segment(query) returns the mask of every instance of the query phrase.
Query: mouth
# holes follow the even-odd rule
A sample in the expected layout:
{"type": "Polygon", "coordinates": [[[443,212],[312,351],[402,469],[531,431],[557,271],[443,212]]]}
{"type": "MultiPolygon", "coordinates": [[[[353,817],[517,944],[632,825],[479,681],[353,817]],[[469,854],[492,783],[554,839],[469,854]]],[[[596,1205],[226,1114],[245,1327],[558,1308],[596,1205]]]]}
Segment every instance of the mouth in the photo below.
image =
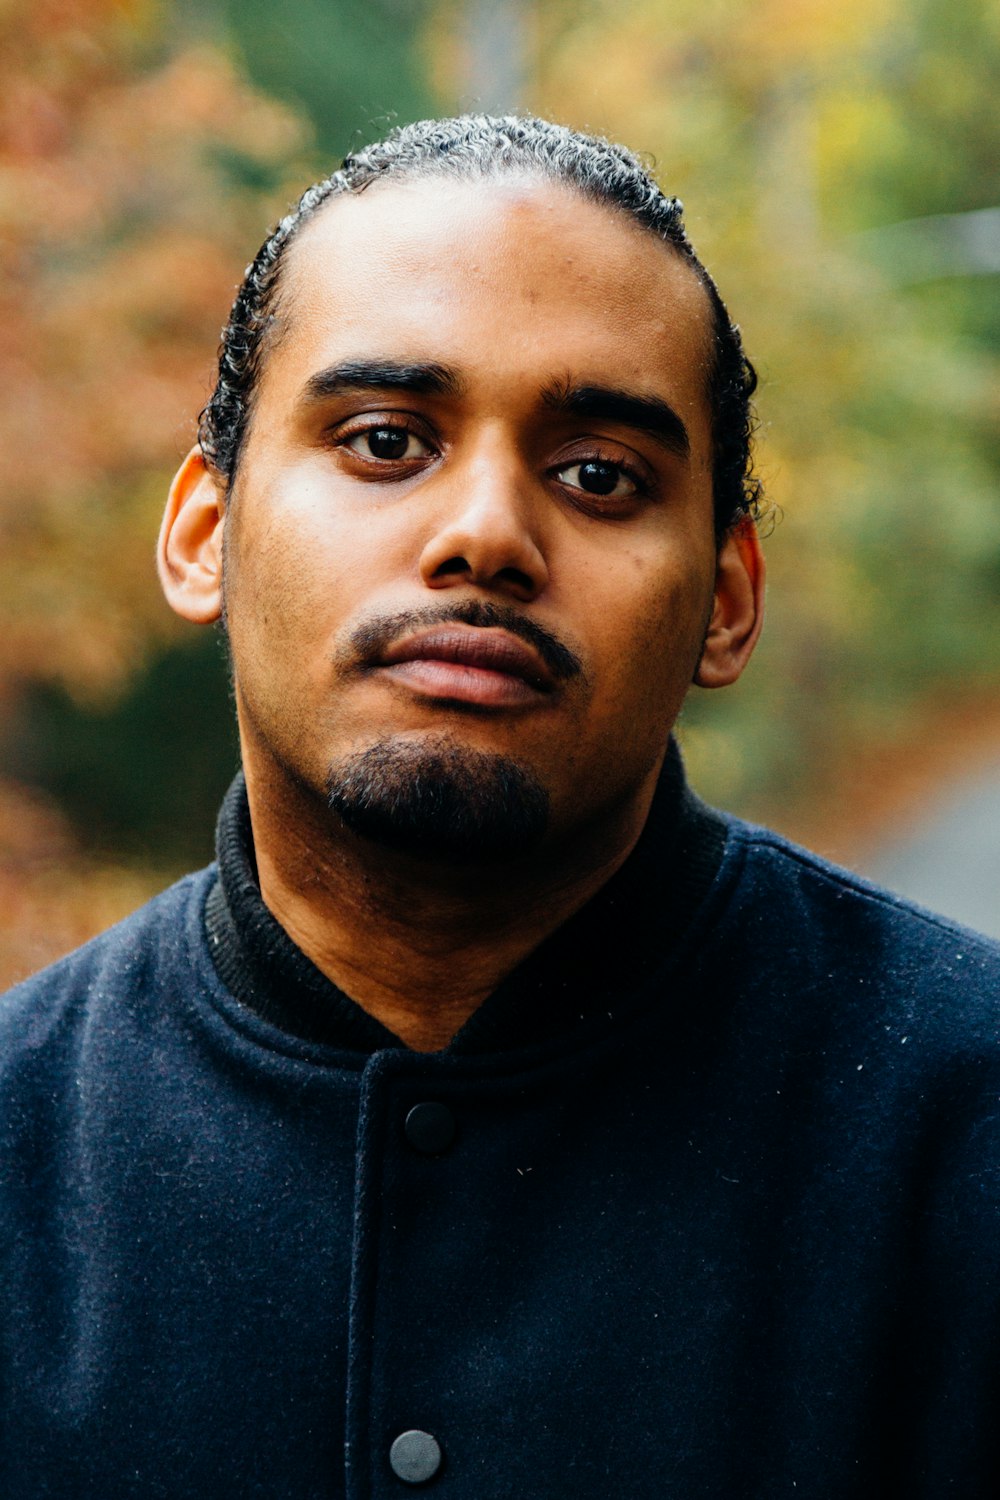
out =
{"type": "Polygon", "coordinates": [[[374,665],[378,671],[423,696],[440,701],[490,708],[520,707],[535,704],[555,691],[556,678],[539,654],[527,643],[502,629],[465,626],[448,622],[405,635],[384,649],[374,665]]]}

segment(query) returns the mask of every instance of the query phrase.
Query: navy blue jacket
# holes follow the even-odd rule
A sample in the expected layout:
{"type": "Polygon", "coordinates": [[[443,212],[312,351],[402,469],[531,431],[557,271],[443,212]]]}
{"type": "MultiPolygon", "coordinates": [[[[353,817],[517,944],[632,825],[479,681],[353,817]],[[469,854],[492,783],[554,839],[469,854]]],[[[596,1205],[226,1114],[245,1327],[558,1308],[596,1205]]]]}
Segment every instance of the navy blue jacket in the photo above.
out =
{"type": "MultiPolygon", "coordinates": [[[[718,873],[681,937],[627,990],[519,1046],[418,1055],[392,1044],[356,1051],[297,1036],[247,1007],[218,978],[203,920],[214,871],[191,876],[93,943],[11,992],[0,1009],[0,1494],[6,1500],[227,1497],[384,1499],[410,1492],[389,1463],[393,1439],[412,1428],[434,1435],[444,1458],[427,1488],[444,1500],[846,1500],[850,1497],[983,1500],[1000,1494],[999,949],[762,832],[731,821],[718,873]],[[409,1110],[426,1101],[447,1105],[456,1133],[429,1152],[407,1138],[409,1110]]],[[[658,886],[649,879],[645,926],[656,926],[658,886]]]]}

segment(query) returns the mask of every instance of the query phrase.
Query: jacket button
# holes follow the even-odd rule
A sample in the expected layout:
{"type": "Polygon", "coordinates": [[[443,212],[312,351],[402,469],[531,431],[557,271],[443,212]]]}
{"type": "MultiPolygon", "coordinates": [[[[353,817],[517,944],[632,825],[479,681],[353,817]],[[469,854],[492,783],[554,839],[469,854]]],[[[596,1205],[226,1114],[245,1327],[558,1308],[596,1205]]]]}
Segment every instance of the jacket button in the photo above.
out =
{"type": "Polygon", "coordinates": [[[389,1457],[391,1468],[398,1478],[409,1484],[422,1484],[434,1477],[442,1463],[442,1451],[436,1439],[430,1434],[420,1430],[409,1430],[399,1435],[391,1445],[389,1457]]]}
{"type": "Polygon", "coordinates": [[[418,1152],[428,1155],[437,1155],[446,1151],[454,1141],[456,1134],[456,1123],[453,1113],[446,1105],[436,1102],[423,1102],[412,1107],[406,1116],[404,1130],[408,1142],[418,1152]]]}

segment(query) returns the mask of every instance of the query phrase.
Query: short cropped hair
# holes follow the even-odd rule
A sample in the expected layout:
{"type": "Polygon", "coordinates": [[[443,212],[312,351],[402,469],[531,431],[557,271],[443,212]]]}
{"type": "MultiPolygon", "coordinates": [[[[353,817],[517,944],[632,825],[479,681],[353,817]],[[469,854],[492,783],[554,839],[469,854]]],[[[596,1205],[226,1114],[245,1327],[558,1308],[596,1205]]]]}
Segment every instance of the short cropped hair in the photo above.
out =
{"type": "Polygon", "coordinates": [[[307,189],[291,212],[278,223],[247,269],[222,336],[217,384],[199,422],[199,440],[205,460],[229,487],[236,475],[248,428],[288,245],[329,199],[345,193],[359,193],[378,181],[440,176],[469,181],[528,174],[563,182],[590,200],[623,212],[682,256],[700,280],[710,303],[712,349],[706,395],[712,419],[713,499],[716,534],[721,537],[743,518],[760,514],[761,486],[753,471],[752,438],[755,426],[752,399],[758,378],[714,282],[698,258],[685,232],[680,200],[665,195],[639,158],[622,146],[533,117],[466,115],[450,119],[422,121],[395,130],[384,140],[347,156],[339,170],[307,189]]]}

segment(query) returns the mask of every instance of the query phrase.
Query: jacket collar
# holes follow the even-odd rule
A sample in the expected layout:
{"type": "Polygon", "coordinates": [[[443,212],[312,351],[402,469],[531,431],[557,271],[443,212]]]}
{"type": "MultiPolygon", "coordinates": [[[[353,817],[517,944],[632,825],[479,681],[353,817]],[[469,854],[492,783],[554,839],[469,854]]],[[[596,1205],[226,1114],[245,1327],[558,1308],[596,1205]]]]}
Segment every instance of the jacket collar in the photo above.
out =
{"type": "MultiPolygon", "coordinates": [[[[448,1050],[456,1054],[491,1053],[551,1039],[611,1009],[668,959],[718,872],[726,837],[726,823],[688,789],[677,744],[672,740],[644,831],[628,860],[592,899],[551,935],[508,976],[455,1036],[448,1050]]],[[[245,783],[241,772],[226,794],[217,825],[218,876],[206,902],[205,921],[210,950],[219,977],[238,1000],[272,1024],[304,1040],[362,1053],[402,1046],[398,1038],[339,989],[296,946],[265,905],[260,894],[245,783]]]]}

